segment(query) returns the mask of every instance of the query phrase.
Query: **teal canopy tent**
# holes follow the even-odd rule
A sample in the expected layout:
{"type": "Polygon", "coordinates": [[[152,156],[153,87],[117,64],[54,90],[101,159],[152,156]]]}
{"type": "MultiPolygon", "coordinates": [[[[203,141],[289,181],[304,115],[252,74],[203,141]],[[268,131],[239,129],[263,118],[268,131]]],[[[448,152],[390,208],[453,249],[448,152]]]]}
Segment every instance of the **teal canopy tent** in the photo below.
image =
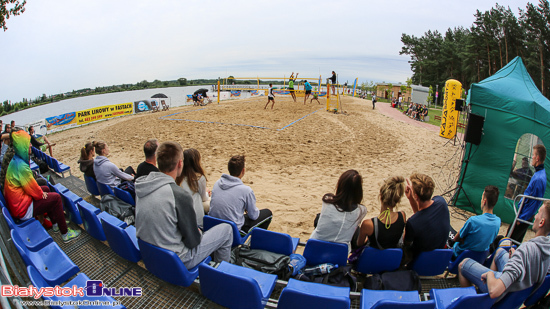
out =
{"type": "MultiPolygon", "coordinates": [[[[478,83],[472,84],[467,101],[471,108],[471,112],[486,117],[480,145],[467,144],[465,151],[466,157],[463,161],[459,182],[463,181],[462,186],[464,190],[459,190],[455,196],[454,204],[461,208],[481,214],[480,202],[485,186],[494,185],[499,188],[500,195],[494,211],[504,222],[511,223],[516,215],[513,209],[513,200],[505,196],[506,191],[510,192],[511,171],[519,165],[523,156],[521,152],[530,151],[531,145],[521,148],[518,142],[524,134],[531,134],[537,136],[536,141],[541,142],[548,148],[550,144],[550,101],[542,95],[529,75],[520,57],[516,57],[494,75],[478,83]],[[465,169],[468,154],[469,154],[469,166],[465,169]]],[[[545,163],[545,169],[548,177],[550,170],[550,161],[547,156],[545,163]]],[[[545,197],[550,197],[550,180],[547,184],[545,197]]]]}

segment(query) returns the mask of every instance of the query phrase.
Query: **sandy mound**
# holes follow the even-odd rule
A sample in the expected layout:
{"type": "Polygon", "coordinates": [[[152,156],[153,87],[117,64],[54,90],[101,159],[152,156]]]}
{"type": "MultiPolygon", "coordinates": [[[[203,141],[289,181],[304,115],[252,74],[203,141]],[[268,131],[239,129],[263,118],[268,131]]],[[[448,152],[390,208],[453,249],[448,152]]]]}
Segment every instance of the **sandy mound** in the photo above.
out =
{"type": "MultiPolygon", "coordinates": [[[[120,167],[131,165],[135,167],[144,160],[142,146],[148,138],[157,138],[160,142],[171,140],[178,142],[185,148],[196,148],[200,153],[210,189],[222,173],[227,173],[227,162],[232,155],[246,154],[246,174],[243,181],[254,189],[259,208],[270,208],[275,215],[270,229],[288,233],[293,236],[307,239],[313,230],[313,219],[321,209],[321,198],[325,193],[334,192],[338,177],[348,169],[357,169],[364,178],[364,204],[368,210],[367,219],[379,214],[378,192],[383,179],[395,175],[408,176],[415,171],[433,176],[438,184],[442,182],[440,171],[446,160],[455,153],[455,148],[445,144],[447,140],[440,138],[435,132],[396,121],[381,114],[367,101],[348,97],[343,99],[345,114],[334,114],[326,112],[318,103],[303,105],[299,98],[296,104],[288,97],[277,96],[274,109],[263,110],[267,97],[222,102],[205,107],[182,107],[163,112],[134,115],[77,128],[55,134],[49,138],[57,143],[53,154],[64,163],[71,166],[74,175],[82,177],[77,162],[82,147],[86,141],[103,140],[108,143],[111,151],[110,160],[120,167]]],[[[408,218],[413,214],[405,197],[400,208],[406,211],[408,218]]],[[[458,230],[463,224],[462,219],[452,217],[452,225],[458,230]]],[[[436,188],[436,193],[442,193],[443,188],[436,188]]]]}

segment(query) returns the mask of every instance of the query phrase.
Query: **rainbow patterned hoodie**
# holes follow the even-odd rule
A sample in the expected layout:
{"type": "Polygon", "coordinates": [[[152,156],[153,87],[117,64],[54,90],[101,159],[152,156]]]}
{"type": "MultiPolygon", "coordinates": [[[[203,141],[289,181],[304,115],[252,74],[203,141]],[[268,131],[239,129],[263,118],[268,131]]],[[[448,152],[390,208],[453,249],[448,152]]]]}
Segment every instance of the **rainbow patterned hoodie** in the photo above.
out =
{"type": "Polygon", "coordinates": [[[11,133],[15,154],[8,167],[4,187],[4,192],[7,206],[12,216],[16,218],[20,218],[24,217],[33,200],[41,200],[43,192],[35,180],[29,165],[30,159],[29,153],[30,143],[30,135],[26,132],[22,130],[11,133]]]}

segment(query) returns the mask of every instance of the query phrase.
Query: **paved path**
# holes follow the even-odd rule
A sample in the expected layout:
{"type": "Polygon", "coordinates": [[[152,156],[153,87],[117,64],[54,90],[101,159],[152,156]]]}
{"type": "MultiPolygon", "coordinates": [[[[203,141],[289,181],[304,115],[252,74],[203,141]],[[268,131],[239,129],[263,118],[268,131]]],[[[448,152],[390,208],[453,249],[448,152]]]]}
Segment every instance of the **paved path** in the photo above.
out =
{"type": "Polygon", "coordinates": [[[382,114],[388,116],[404,123],[407,123],[414,126],[425,128],[432,131],[439,133],[439,127],[431,124],[419,121],[414,120],[405,115],[398,109],[392,108],[390,103],[384,103],[376,102],[376,109],[382,114]]]}

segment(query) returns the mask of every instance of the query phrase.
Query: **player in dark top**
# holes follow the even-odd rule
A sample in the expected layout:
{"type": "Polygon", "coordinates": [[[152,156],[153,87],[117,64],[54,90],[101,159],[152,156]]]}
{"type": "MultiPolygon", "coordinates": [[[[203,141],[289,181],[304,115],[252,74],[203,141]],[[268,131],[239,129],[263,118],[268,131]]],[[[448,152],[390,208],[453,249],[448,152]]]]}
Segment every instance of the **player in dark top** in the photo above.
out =
{"type": "Polygon", "coordinates": [[[332,91],[333,95],[335,93],[335,89],[336,79],[337,79],[335,71],[332,71],[332,75],[329,79],[331,80],[332,87],[332,91]]]}

